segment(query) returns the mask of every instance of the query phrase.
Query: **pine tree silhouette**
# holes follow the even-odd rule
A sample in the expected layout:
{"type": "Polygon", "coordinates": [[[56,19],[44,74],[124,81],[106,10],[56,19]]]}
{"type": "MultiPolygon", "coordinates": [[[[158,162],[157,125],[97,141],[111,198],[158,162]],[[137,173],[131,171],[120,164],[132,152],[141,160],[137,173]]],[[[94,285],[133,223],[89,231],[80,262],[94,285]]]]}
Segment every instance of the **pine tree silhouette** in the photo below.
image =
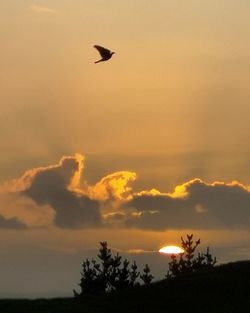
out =
{"type": "Polygon", "coordinates": [[[143,273],[144,274],[140,275],[140,277],[143,281],[145,285],[146,285],[150,284],[153,278],[154,278],[152,274],[150,273],[151,271],[148,265],[149,264],[146,264],[144,270],[143,268],[143,273]]]}
{"type": "Polygon", "coordinates": [[[136,283],[137,278],[140,276],[140,272],[136,269],[138,269],[138,267],[135,261],[134,261],[132,265],[131,264],[130,279],[130,284],[131,286],[135,286],[136,285],[140,283],[136,283]]]}
{"type": "Polygon", "coordinates": [[[185,273],[192,272],[200,270],[204,268],[213,267],[217,263],[216,258],[211,255],[208,247],[206,253],[198,253],[198,257],[195,257],[195,252],[201,241],[198,239],[197,241],[193,241],[193,234],[189,235],[187,233],[187,239],[184,240],[181,236],[181,245],[184,251],[183,253],[179,254],[179,256],[175,255],[176,254],[171,255],[171,261],[169,264],[169,269],[166,276],[168,278],[175,277],[185,273]]]}
{"type": "Polygon", "coordinates": [[[102,241],[104,242],[100,242],[100,247],[99,251],[98,256],[100,263],[93,259],[90,262],[88,258],[82,263],[82,267],[80,285],[81,291],[82,292],[78,293],[73,289],[74,296],[82,296],[88,294],[94,294],[111,292],[116,290],[120,290],[129,287],[139,285],[138,278],[141,278],[144,283],[148,284],[152,281],[153,277],[150,272],[150,269],[147,263],[143,271],[144,272],[141,276],[136,263],[134,260],[131,266],[128,260],[126,259],[122,261],[122,257],[118,253],[113,256],[110,249],[106,241],[102,241]]]}

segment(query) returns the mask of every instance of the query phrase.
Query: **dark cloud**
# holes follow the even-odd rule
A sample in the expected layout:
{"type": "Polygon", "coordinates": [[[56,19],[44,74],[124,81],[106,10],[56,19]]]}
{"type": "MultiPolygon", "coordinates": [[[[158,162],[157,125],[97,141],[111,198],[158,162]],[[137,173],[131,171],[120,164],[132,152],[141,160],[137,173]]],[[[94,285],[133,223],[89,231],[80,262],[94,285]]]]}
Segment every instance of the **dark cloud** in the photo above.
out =
{"type": "Polygon", "coordinates": [[[235,228],[250,229],[250,191],[239,183],[228,184],[220,183],[207,184],[197,178],[178,187],[174,194],[158,194],[142,193],[134,196],[130,201],[126,203],[126,208],[135,209],[138,214],[129,214],[124,223],[129,227],[138,227],[144,229],[153,229],[157,230],[193,228],[201,229],[226,228],[235,228]]]}
{"type": "MultiPolygon", "coordinates": [[[[120,171],[105,176],[93,185],[84,184],[84,190],[80,189],[80,182],[83,166],[83,156],[77,155],[68,157],[63,157],[58,164],[46,167],[29,170],[19,179],[9,186],[12,194],[24,196],[29,199],[32,210],[25,209],[29,203],[19,201],[19,210],[14,208],[15,200],[14,196],[12,210],[17,220],[6,221],[2,219],[0,225],[13,225],[18,228],[18,220],[30,226],[54,224],[59,227],[64,228],[102,227],[109,228],[135,228],[155,230],[184,229],[190,228],[195,229],[250,229],[250,188],[237,182],[231,183],[216,182],[212,183],[206,183],[199,179],[194,179],[176,187],[172,193],[162,193],[156,189],[134,193],[129,186],[130,182],[135,180],[136,176],[135,172],[120,171]],[[26,216],[32,213],[31,217],[26,216]]],[[[17,201],[21,198],[16,195],[17,201]]]]}
{"type": "Polygon", "coordinates": [[[64,228],[76,228],[92,226],[99,226],[101,219],[99,208],[99,202],[92,200],[87,196],[73,188],[72,186],[80,182],[78,180],[80,176],[82,165],[82,159],[78,159],[77,157],[64,157],[57,166],[53,166],[41,169],[39,169],[32,174],[32,176],[29,188],[23,191],[22,193],[35,201],[39,205],[49,204],[55,211],[55,217],[54,221],[57,226],[64,228]]]}
{"type": "Polygon", "coordinates": [[[10,219],[3,217],[5,216],[0,215],[0,228],[9,229],[26,229],[27,227],[20,221],[16,218],[8,218],[10,219]]]}

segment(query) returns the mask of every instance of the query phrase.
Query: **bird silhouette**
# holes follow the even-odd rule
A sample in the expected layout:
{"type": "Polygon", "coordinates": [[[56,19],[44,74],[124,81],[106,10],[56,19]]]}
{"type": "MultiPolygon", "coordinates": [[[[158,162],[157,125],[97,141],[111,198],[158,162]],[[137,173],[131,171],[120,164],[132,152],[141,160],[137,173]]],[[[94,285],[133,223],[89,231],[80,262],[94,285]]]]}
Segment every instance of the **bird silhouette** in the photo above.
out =
{"type": "Polygon", "coordinates": [[[111,51],[103,47],[98,45],[94,45],[94,48],[96,48],[100,54],[102,58],[102,59],[99,60],[94,63],[97,63],[109,60],[115,52],[111,52],[111,51]]]}

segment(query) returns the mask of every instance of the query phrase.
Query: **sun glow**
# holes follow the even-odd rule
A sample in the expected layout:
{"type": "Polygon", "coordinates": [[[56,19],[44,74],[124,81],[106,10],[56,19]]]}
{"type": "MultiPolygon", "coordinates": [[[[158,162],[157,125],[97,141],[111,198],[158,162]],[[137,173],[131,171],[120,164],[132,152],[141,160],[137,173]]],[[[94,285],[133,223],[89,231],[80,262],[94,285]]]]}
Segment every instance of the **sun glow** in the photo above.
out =
{"type": "Polygon", "coordinates": [[[159,251],[159,253],[168,254],[180,254],[184,252],[185,251],[181,248],[177,246],[166,246],[162,248],[159,251]]]}

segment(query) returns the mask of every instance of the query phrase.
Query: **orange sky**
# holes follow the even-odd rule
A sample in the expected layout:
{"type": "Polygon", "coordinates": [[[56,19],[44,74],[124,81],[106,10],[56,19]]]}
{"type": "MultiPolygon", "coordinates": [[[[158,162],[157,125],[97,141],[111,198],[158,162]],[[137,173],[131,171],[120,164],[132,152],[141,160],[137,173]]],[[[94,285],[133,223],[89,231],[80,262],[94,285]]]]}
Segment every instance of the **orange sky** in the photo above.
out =
{"type": "MultiPolygon", "coordinates": [[[[60,273],[65,281],[78,279],[82,257],[97,248],[99,240],[109,240],[112,246],[125,252],[130,249],[155,250],[162,244],[173,244],[189,230],[201,237],[203,243],[213,247],[222,260],[249,258],[248,242],[250,235],[247,223],[250,218],[248,211],[250,178],[250,151],[248,145],[250,133],[249,80],[249,28],[249,3],[243,0],[235,1],[192,0],[188,1],[142,0],[115,1],[93,0],[80,1],[50,0],[14,0],[0,2],[0,36],[1,40],[0,61],[0,104],[1,108],[0,157],[0,223],[2,238],[0,242],[0,270],[6,273],[14,266],[9,259],[21,257],[22,262],[6,288],[7,275],[0,285],[0,294],[15,295],[21,292],[21,270],[31,277],[40,268],[35,266],[38,257],[46,261],[45,271],[54,272],[55,278],[36,289],[32,284],[26,286],[22,292],[29,296],[33,292],[47,295],[67,293],[57,282],[56,261],[59,254],[71,269],[68,277],[62,265],[60,273]],[[94,64],[99,56],[93,44],[104,45],[116,53],[108,63],[94,64]],[[173,196],[176,186],[187,187],[184,208],[173,196]],[[75,169],[75,152],[84,157],[83,170],[75,169]],[[53,183],[62,187],[61,198],[50,194],[53,183]],[[68,167],[60,166],[64,155],[72,161],[68,167]],[[73,205],[75,193],[82,200],[73,205]],[[158,190],[154,196],[148,192],[153,189],[158,190]],[[159,212],[160,219],[155,218],[154,211],[159,212]],[[188,222],[186,212],[193,217],[188,222]],[[76,182],[72,184],[72,172],[76,182]],[[84,208],[85,216],[79,213],[84,208]],[[204,213],[209,217],[203,220],[204,213]]],[[[159,261],[155,255],[151,260],[156,269],[159,261]]]]}

